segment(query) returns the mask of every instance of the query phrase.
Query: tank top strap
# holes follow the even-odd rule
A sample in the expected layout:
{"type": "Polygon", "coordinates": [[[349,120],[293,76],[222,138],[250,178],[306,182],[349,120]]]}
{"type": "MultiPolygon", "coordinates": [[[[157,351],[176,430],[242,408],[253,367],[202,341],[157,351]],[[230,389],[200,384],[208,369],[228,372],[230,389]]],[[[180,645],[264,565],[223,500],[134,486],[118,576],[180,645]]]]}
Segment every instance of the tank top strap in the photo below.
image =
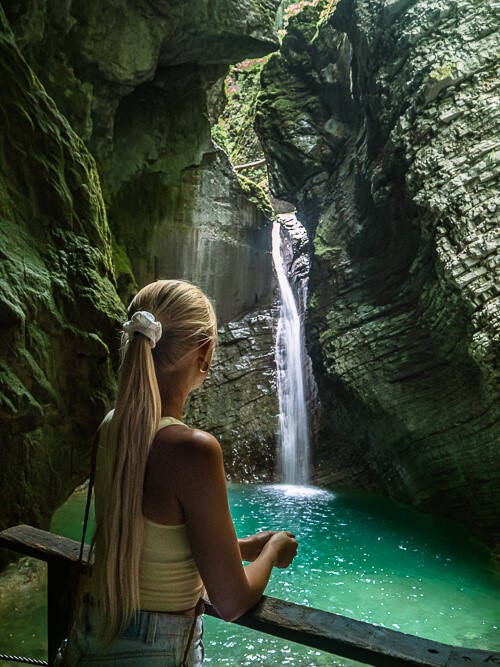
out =
{"type": "Polygon", "coordinates": [[[160,430],[168,426],[173,425],[185,425],[185,423],[173,417],[169,416],[164,416],[160,418],[160,419],[157,430],[160,430]]]}

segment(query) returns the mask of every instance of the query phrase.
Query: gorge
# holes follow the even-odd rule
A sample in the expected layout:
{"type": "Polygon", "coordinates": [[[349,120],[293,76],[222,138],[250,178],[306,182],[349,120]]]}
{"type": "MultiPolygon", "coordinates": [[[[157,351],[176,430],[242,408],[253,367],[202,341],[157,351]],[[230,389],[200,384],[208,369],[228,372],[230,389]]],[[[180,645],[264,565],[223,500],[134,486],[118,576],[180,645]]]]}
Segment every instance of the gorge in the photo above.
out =
{"type": "Polygon", "coordinates": [[[310,253],[309,290],[304,320],[306,344],[317,385],[318,403],[311,412],[311,481],[337,489],[365,489],[462,522],[498,554],[500,521],[498,369],[499,310],[498,289],[500,135],[498,15],[494,4],[483,0],[348,0],[300,3],[302,11],[290,17],[280,44],[275,19],[287,4],[276,0],[242,1],[112,0],[108,2],[22,1],[0,3],[0,106],[1,362],[0,412],[2,420],[1,528],[23,522],[46,528],[54,511],[88,473],[91,436],[113,396],[117,333],[126,303],[137,287],[160,276],[195,280],[215,302],[221,324],[219,353],[204,389],[191,397],[189,420],[216,435],[223,445],[228,478],[234,481],[274,481],[278,405],[274,345],[278,304],[271,255],[272,209],[259,176],[242,177],[212,133],[225,109],[224,80],[229,69],[247,59],[262,59],[260,84],[240,129],[252,143],[242,162],[265,157],[272,197],[291,203],[307,230],[308,241],[293,243],[289,274],[302,270],[301,256],[310,253]],[[249,128],[254,116],[258,139],[249,128]]]}

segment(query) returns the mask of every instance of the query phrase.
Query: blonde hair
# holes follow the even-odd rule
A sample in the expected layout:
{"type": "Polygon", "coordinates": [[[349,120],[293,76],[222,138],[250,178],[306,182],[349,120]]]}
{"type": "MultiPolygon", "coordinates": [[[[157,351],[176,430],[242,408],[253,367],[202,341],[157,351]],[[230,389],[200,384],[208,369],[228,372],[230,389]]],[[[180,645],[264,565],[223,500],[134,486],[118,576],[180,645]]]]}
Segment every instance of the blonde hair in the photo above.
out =
{"type": "Polygon", "coordinates": [[[122,337],[122,363],[119,376],[116,404],[105,442],[107,466],[109,466],[109,490],[100,515],[96,520],[95,536],[96,558],[92,571],[93,593],[99,612],[102,642],[109,642],[124,629],[139,608],[139,564],[144,534],[142,507],[144,473],[151,445],[156,433],[161,414],[161,400],[155,367],[159,370],[173,370],[186,355],[210,341],[217,342],[217,325],[215,312],[208,298],[194,284],[178,280],[160,280],[142,288],[134,298],[128,309],[129,318],[138,310],[150,311],[162,325],[162,335],[153,350],[147,337],[136,333],[130,341],[125,333],[122,337]]]}

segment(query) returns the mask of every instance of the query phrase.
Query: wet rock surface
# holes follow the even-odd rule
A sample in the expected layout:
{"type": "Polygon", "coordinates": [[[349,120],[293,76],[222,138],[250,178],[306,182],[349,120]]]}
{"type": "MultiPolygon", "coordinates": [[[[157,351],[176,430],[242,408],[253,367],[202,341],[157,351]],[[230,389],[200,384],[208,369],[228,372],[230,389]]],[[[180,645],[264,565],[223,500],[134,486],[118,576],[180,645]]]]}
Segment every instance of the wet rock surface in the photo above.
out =
{"type": "Polygon", "coordinates": [[[220,440],[223,449],[226,472],[231,481],[274,481],[278,402],[276,390],[276,375],[273,330],[277,315],[276,308],[266,308],[248,315],[238,321],[229,322],[219,329],[219,343],[210,373],[203,386],[192,395],[186,420],[189,424],[211,432],[220,440]]]}
{"type": "Polygon", "coordinates": [[[315,8],[306,8],[293,22],[279,55],[272,56],[263,73],[263,90],[256,123],[270,167],[274,195],[297,203],[300,218],[308,228],[313,247],[307,327],[307,337],[324,411],[322,434],[316,453],[315,480],[340,487],[368,488],[464,522],[477,534],[497,546],[500,498],[498,378],[499,322],[499,143],[498,20],[492,3],[438,0],[391,3],[342,0],[321,22],[315,8]]]}
{"type": "Polygon", "coordinates": [[[0,348],[0,415],[2,423],[0,527],[24,522],[47,528],[51,513],[86,476],[89,464],[88,451],[92,435],[114,390],[113,372],[108,345],[114,348],[116,320],[122,317],[122,307],[115,290],[110,236],[94,160],[48,96],[21,56],[0,9],[0,103],[2,118],[0,125],[0,318],[2,344],[0,348]]]}

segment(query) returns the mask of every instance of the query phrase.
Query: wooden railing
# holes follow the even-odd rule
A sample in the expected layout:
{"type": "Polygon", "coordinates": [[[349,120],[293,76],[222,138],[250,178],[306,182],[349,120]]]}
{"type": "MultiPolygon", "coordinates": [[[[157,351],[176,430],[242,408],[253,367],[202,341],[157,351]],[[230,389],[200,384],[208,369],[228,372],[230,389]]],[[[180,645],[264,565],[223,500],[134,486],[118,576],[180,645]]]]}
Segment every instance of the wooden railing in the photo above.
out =
{"type": "MultiPolygon", "coordinates": [[[[261,632],[367,664],[382,667],[467,667],[500,665],[500,652],[456,647],[409,635],[345,617],[340,615],[264,596],[254,608],[234,622],[261,632]]],[[[63,601],[71,568],[78,559],[80,543],[24,524],[0,532],[0,546],[10,549],[46,562],[48,566],[48,654],[49,664],[53,663],[58,646],[67,633],[68,610],[63,601]]],[[[207,614],[218,618],[217,612],[208,604],[206,608],[207,614]]]]}

